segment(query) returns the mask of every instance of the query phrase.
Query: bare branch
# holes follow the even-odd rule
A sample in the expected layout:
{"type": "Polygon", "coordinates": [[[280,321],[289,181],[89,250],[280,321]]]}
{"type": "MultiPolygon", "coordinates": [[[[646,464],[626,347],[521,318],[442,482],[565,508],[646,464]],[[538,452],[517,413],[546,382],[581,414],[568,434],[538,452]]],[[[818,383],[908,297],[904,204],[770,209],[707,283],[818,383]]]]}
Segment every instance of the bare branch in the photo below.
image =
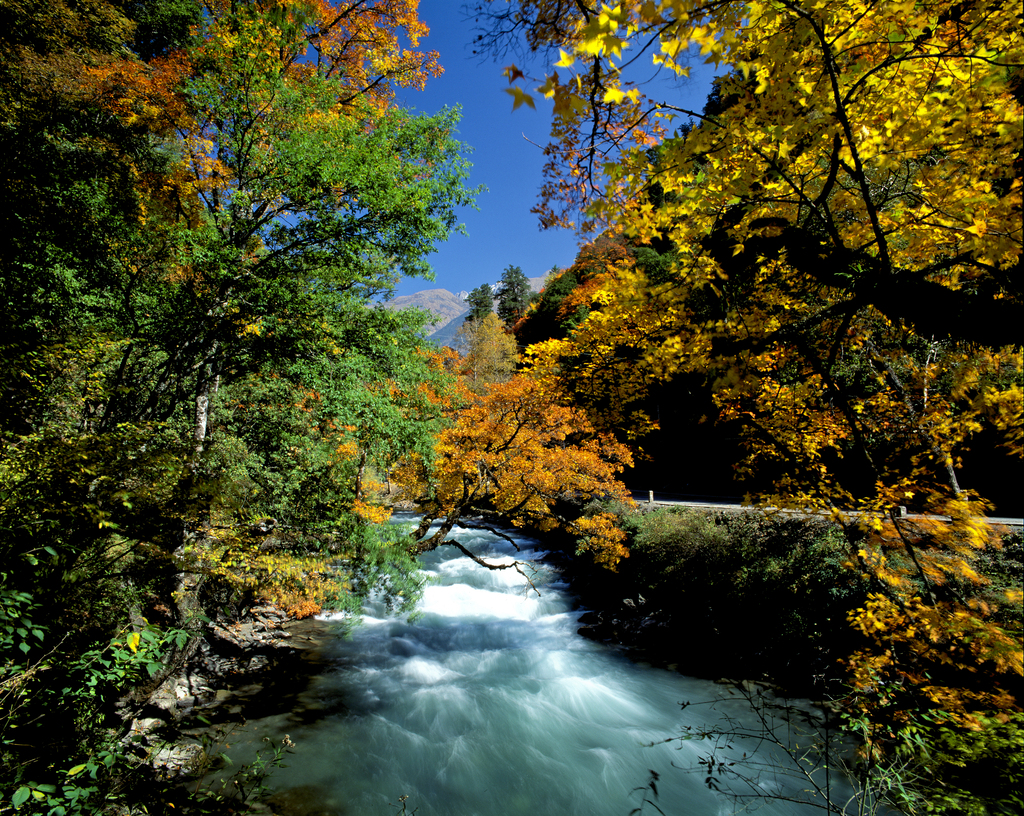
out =
{"type": "Polygon", "coordinates": [[[455,539],[447,539],[441,542],[439,546],[446,545],[454,546],[456,548],[473,561],[488,570],[497,571],[509,569],[513,569],[523,577],[531,589],[539,596],[541,594],[530,577],[526,573],[523,568],[526,563],[516,560],[507,564],[495,564],[487,561],[475,554],[455,539]]]}

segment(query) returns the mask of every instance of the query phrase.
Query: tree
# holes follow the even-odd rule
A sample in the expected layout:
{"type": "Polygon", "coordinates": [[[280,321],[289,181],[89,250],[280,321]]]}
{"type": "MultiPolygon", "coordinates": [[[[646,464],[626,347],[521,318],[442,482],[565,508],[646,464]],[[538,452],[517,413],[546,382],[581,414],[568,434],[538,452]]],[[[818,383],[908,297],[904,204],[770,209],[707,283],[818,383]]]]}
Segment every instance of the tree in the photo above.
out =
{"type": "Polygon", "coordinates": [[[514,373],[519,357],[515,338],[504,330],[497,316],[492,312],[477,320],[465,322],[459,331],[458,338],[464,350],[465,356],[464,364],[467,386],[473,393],[482,393],[490,384],[507,382],[514,373]]]}
{"type": "Polygon", "coordinates": [[[487,315],[492,313],[494,309],[494,294],[490,284],[485,283],[473,289],[466,298],[466,302],[470,305],[470,310],[465,319],[468,322],[480,320],[487,315]]]}
{"type": "MultiPolygon", "coordinates": [[[[561,320],[560,330],[547,337],[537,337],[526,350],[525,357],[539,369],[556,378],[561,389],[574,404],[586,409],[597,426],[622,438],[637,439],[654,427],[651,419],[644,410],[644,400],[656,378],[643,361],[649,329],[663,323],[666,317],[638,293],[633,297],[629,332],[611,329],[594,331],[594,326],[605,317],[601,301],[604,290],[621,277],[642,274],[632,249],[619,237],[603,236],[581,248],[569,272],[580,282],[560,300],[556,317],[561,320]],[[582,335],[584,325],[594,334],[582,335]]],[[[531,316],[521,328],[530,332],[531,316]]]]}
{"type": "MultiPolygon", "coordinates": [[[[748,8],[742,3],[722,3],[706,9],[671,3],[625,3],[610,9],[577,4],[554,9],[533,0],[518,4],[519,28],[527,27],[532,43],[568,48],[558,67],[569,69],[570,79],[552,72],[540,91],[555,101],[556,133],[565,163],[548,166],[553,179],[587,177],[579,192],[603,191],[591,213],[611,217],[640,241],[663,235],[694,254],[695,274],[707,274],[709,264],[737,271],[755,264],[759,253],[774,258],[785,249],[787,262],[820,284],[869,302],[890,319],[908,322],[918,335],[969,339],[998,347],[1016,340],[992,314],[1011,314],[1019,296],[1008,273],[1019,260],[1020,231],[1014,228],[1021,199],[1014,164],[1019,152],[1020,104],[1015,97],[1021,44],[1012,9],[993,14],[942,4],[918,7],[898,19],[895,9],[873,8],[854,23],[855,8],[839,4],[825,12],[793,2],[776,9],[748,8]],[[686,76],[686,43],[701,47],[704,56],[735,68],[719,85],[720,114],[679,110],[670,101],[652,101],[618,69],[634,62],[629,49],[654,50],[658,70],[686,76]],[[620,151],[612,146],[612,121],[644,134],[642,146],[620,151]],[[690,135],[661,138],[680,113],[703,123],[690,135]],[[964,122],[985,118],[986,138],[975,135],[964,122]],[[663,206],[650,206],[652,184],[661,189],[663,206]],[[964,85],[977,102],[953,91],[964,85]],[[829,270],[857,268],[848,278],[829,270]],[[984,160],[970,162],[982,144],[984,160]],[[981,65],[982,75],[962,71],[981,65]]],[[[573,202],[549,187],[542,198],[548,208],[573,202]]]]}
{"type": "Polygon", "coordinates": [[[544,531],[562,529],[577,537],[580,552],[590,552],[595,561],[612,569],[628,554],[623,544],[625,536],[610,513],[582,514],[578,509],[593,499],[613,499],[630,505],[633,499],[615,476],[632,461],[628,449],[606,434],[597,433],[581,411],[559,404],[539,379],[518,375],[508,381],[491,385],[484,394],[474,397],[457,412],[455,424],[438,435],[436,463],[419,502],[424,516],[414,536],[417,551],[424,552],[445,544],[458,547],[479,563],[492,569],[518,566],[487,564],[448,536],[455,527],[472,526],[466,516],[482,513],[519,527],[527,526],[544,531]],[[435,521],[441,522],[437,531],[428,532],[435,521]]]}
{"type": "Polygon", "coordinates": [[[988,505],[962,483],[958,462],[981,430],[1017,458],[1021,456],[1022,358],[1013,315],[1019,313],[1022,233],[1021,84],[1024,47],[1017,9],[947,2],[934,4],[632,2],[601,6],[524,0],[510,7],[488,6],[493,31],[525,31],[529,46],[561,48],[559,61],[537,90],[554,101],[554,123],[540,211],[543,224],[566,224],[584,206],[587,224],[606,224],[635,245],[671,248],[674,262],[655,279],[638,267],[618,267],[593,294],[590,318],[566,341],[544,344],[532,357],[552,376],[564,376],[564,361],[573,361],[572,376],[643,385],[643,378],[705,372],[722,417],[743,424],[747,454],[744,469],[775,473],[774,486],[757,497],[774,505],[859,510],[859,522],[847,525],[852,559],[878,596],[853,621],[876,639],[854,662],[859,704],[879,723],[897,685],[906,729],[935,716],[971,729],[992,712],[1017,707],[1021,657],[1019,626],[961,590],[984,581],[971,566],[972,553],[999,542],[983,516],[988,505]],[[671,98],[651,98],[630,69],[652,59],[656,71],[683,78],[695,50],[727,70],[704,112],[683,109],[671,98]],[[914,525],[895,510],[901,505],[952,519],[949,524],[914,525]]]}
{"type": "MultiPolygon", "coordinates": [[[[202,451],[204,412],[219,376],[247,365],[250,351],[297,354],[300,344],[328,340],[319,329],[339,307],[388,289],[397,273],[420,275],[428,270],[423,256],[454,227],[454,206],[469,199],[461,183],[467,173],[452,134],[458,113],[447,110],[436,117],[413,116],[389,105],[393,85],[419,82],[433,63],[423,58],[415,70],[408,52],[392,62],[395,33],[408,24],[413,38],[422,30],[403,13],[390,14],[383,3],[355,14],[350,8],[337,18],[345,23],[328,30],[328,23],[290,19],[276,21],[252,7],[216,10],[190,59],[203,69],[187,83],[188,116],[177,124],[184,150],[179,192],[190,211],[188,226],[178,222],[172,235],[180,268],[188,270],[187,288],[173,287],[186,298],[177,304],[175,331],[160,337],[156,316],[139,327],[164,348],[167,362],[157,377],[186,377],[194,382],[196,451],[202,451]],[[320,51],[316,66],[297,60],[310,46],[320,51]],[[341,41],[366,27],[369,40],[341,41]]],[[[140,381],[129,358],[123,368],[135,383],[140,381]]],[[[323,21],[332,19],[329,6],[317,10],[323,21]]],[[[114,422],[118,412],[109,409],[105,415],[114,422]]]]}
{"type": "Polygon", "coordinates": [[[145,208],[147,181],[162,176],[167,164],[145,123],[118,121],[96,103],[102,95],[93,75],[96,66],[137,64],[121,47],[131,34],[132,24],[120,8],[102,1],[80,4],[4,3],[0,7],[0,166],[5,204],[0,220],[3,236],[0,246],[0,296],[3,338],[0,342],[0,372],[5,384],[0,401],[0,427],[5,432],[25,433],[39,427],[45,413],[38,398],[39,377],[52,366],[43,348],[70,340],[69,328],[90,322],[90,314],[99,305],[117,310],[109,295],[123,269],[121,251],[127,245],[144,243],[138,232],[145,208]]]}
{"type": "Polygon", "coordinates": [[[454,208],[469,200],[454,111],[418,117],[394,105],[395,88],[418,85],[437,71],[436,56],[412,50],[426,32],[409,0],[288,6],[213,2],[197,14],[187,3],[129,4],[141,27],[107,4],[4,4],[3,51],[0,132],[12,206],[2,260],[5,316],[17,322],[2,344],[3,437],[0,441],[0,767],[24,808],[76,812],[119,790],[132,771],[114,707],[130,714],[189,654],[205,619],[268,598],[298,615],[313,614],[323,602],[356,607],[378,587],[399,607],[415,599],[418,585],[409,548],[390,535],[373,484],[399,458],[418,454],[428,465],[450,376],[434,366],[421,338],[423,320],[370,305],[401,274],[428,275],[425,256],[455,228],[454,208]]]}
{"type": "Polygon", "coordinates": [[[569,322],[563,317],[561,307],[565,299],[577,286],[579,282],[573,270],[569,269],[562,270],[554,269],[550,273],[534,305],[517,325],[515,329],[517,340],[525,347],[545,339],[565,337],[569,322]]]}
{"type": "Polygon", "coordinates": [[[529,305],[531,290],[529,280],[518,266],[509,266],[504,270],[501,281],[497,290],[497,313],[506,327],[510,331],[517,321],[524,316],[529,305]]]}

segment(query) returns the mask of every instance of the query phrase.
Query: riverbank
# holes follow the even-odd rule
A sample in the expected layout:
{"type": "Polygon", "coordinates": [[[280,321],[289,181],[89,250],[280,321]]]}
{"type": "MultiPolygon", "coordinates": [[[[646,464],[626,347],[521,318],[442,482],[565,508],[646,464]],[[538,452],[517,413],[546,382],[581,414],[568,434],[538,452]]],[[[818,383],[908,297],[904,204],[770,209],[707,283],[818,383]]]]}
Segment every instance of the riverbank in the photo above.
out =
{"type": "Polygon", "coordinates": [[[322,669],[322,647],[327,640],[337,636],[336,628],[317,618],[291,619],[281,610],[265,605],[251,607],[239,619],[207,625],[196,652],[181,671],[163,682],[133,719],[126,741],[136,755],[162,780],[186,779],[200,774],[216,750],[216,741],[240,723],[290,710],[295,700],[322,669]]]}
{"type": "MultiPolygon", "coordinates": [[[[558,626],[627,655],[639,671],[659,666],[683,677],[729,682],[751,689],[751,682],[767,684],[789,696],[825,701],[843,680],[839,661],[850,647],[846,611],[858,602],[855,575],[842,564],[846,544],[833,539],[827,525],[748,516],[746,522],[672,513],[651,529],[633,531],[633,554],[616,574],[594,567],[575,553],[573,543],[537,534],[548,554],[539,560],[559,569],[558,588],[541,586],[540,604],[569,588],[568,611],[558,626]]],[[[196,658],[203,667],[195,678],[179,678],[172,687],[176,707],[207,719],[212,727],[227,734],[235,724],[249,720],[285,720],[315,729],[322,719],[355,722],[376,715],[378,701],[362,711],[363,681],[341,693],[334,691],[322,703],[320,691],[300,699],[324,666],[323,645],[332,642],[328,663],[349,667],[361,660],[364,649],[379,652],[368,675],[378,682],[380,664],[388,665],[388,683],[372,691],[389,706],[398,704],[388,698],[400,682],[422,702],[402,717],[435,719],[464,716],[461,685],[483,658],[480,650],[470,649],[453,664],[439,657],[437,619],[425,625],[389,619],[383,611],[369,622],[372,632],[356,633],[361,642],[341,648],[334,625],[314,620],[286,622],[263,618],[211,629],[209,650],[196,658]],[[210,695],[210,689],[193,695],[207,669],[223,679],[224,687],[210,695]],[[339,646],[347,656],[339,663],[339,646]],[[335,711],[352,717],[330,717],[335,711]]],[[[466,630],[453,640],[461,651],[491,626],[476,598],[481,596],[480,575],[442,604],[430,598],[424,606],[447,620],[456,604],[466,606],[466,630]]],[[[512,660],[517,670],[524,658],[508,637],[536,637],[538,617],[533,612],[515,620],[496,646],[486,649],[487,660],[512,660]]],[[[473,569],[471,563],[444,547],[429,557],[438,578],[473,569]]],[[[597,689],[606,695],[609,684],[587,676],[572,679],[581,685],[560,703],[571,708],[597,689]]],[[[587,648],[571,635],[562,665],[571,665],[587,648]]],[[[524,680],[524,694],[537,694],[537,673],[524,680]]],[[[1020,543],[1003,551],[1001,557],[1019,559],[1020,543]]],[[[201,742],[182,724],[182,738],[198,746],[201,742]]],[[[493,600],[507,602],[499,580],[493,600]]],[[[500,558],[524,558],[510,549],[500,558]]],[[[477,534],[467,532],[459,538],[472,541],[477,534]]],[[[510,578],[511,571],[486,576],[510,578]]]]}
{"type": "Polygon", "coordinates": [[[514,570],[490,571],[446,546],[424,555],[422,564],[431,579],[414,619],[389,617],[382,604],[372,604],[351,638],[333,637],[323,651],[324,663],[315,678],[286,677],[295,687],[290,699],[272,700],[230,737],[233,766],[208,773],[207,781],[219,786],[221,778],[250,762],[263,745],[280,745],[287,734],[293,743],[284,766],[272,775],[273,796],[266,802],[275,814],[389,814],[404,801],[423,816],[456,816],[467,813],[537,814],[572,813],[619,816],[638,805],[651,767],[664,773],[658,786],[663,802],[682,803],[699,816],[721,812],[721,796],[702,785],[703,776],[674,772],[672,764],[691,760],[692,750],[668,743],[688,727],[701,728],[727,712],[737,718],[751,715],[744,699],[715,684],[625,659],[620,649],[604,648],[578,636],[577,604],[559,571],[540,554],[547,542],[521,541],[522,552],[501,536],[479,530],[459,532],[461,542],[492,564],[522,559],[539,595],[514,570]],[[684,712],[679,703],[685,699],[695,704],[684,712]],[[720,701],[712,711],[699,703],[720,701]]]}
{"type": "Polygon", "coordinates": [[[846,548],[836,527],[820,519],[799,519],[786,516],[641,507],[639,512],[619,512],[631,553],[613,573],[576,554],[573,540],[557,540],[557,559],[583,612],[578,633],[591,640],[620,647],[633,659],[703,679],[764,682],[795,696],[823,699],[839,688],[843,678],[838,660],[852,651],[854,634],[846,621],[847,613],[863,600],[865,590],[845,566],[846,548]]]}
{"type": "MultiPolygon", "coordinates": [[[[642,507],[640,512],[620,515],[631,553],[614,574],[572,554],[572,541],[563,542],[566,575],[586,612],[580,620],[582,636],[625,647],[632,656],[694,676],[769,682],[797,696],[820,699],[842,696],[846,690],[848,657],[867,645],[862,633],[850,624],[851,616],[866,604],[871,587],[851,565],[851,543],[839,527],[825,520],[755,512],[725,513],[687,509],[642,507]]],[[[1019,591],[1023,556],[1021,534],[1004,527],[1002,540],[972,554],[971,565],[983,578],[976,586],[960,588],[994,610],[1005,607],[1006,592],[1019,591]]],[[[1019,626],[1019,608],[1007,607],[1002,614],[1008,626],[1019,626]]]]}

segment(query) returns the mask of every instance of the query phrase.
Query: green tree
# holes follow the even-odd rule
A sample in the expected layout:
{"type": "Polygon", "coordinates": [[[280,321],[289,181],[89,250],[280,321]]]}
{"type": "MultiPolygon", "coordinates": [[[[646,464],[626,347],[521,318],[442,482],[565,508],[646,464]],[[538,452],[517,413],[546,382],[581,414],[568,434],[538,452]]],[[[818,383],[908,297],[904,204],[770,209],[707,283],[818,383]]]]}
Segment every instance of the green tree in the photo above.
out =
{"type": "Polygon", "coordinates": [[[111,294],[124,280],[124,247],[147,243],[140,235],[149,180],[161,176],[169,164],[146,121],[122,121],[101,107],[103,94],[94,77],[97,66],[134,64],[134,58],[121,47],[132,31],[132,23],[117,6],[99,0],[82,3],[0,2],[0,174],[4,204],[0,217],[0,364],[0,433],[28,433],[49,419],[39,388],[61,368],[45,349],[66,342],[91,322],[96,308],[117,312],[120,305],[111,294]]]}
{"type": "Polygon", "coordinates": [[[473,289],[466,298],[466,302],[470,305],[470,310],[465,319],[467,322],[476,321],[481,319],[494,311],[494,293],[490,284],[485,283],[473,289]]]}
{"type": "Polygon", "coordinates": [[[530,303],[531,287],[528,279],[522,271],[520,267],[509,265],[504,271],[497,289],[497,314],[509,331],[525,314],[530,303]]]}
{"type": "Polygon", "coordinates": [[[543,340],[564,337],[567,331],[566,322],[561,312],[561,306],[566,297],[577,287],[579,281],[573,269],[560,270],[554,267],[548,274],[543,288],[537,295],[531,308],[521,322],[515,328],[517,340],[524,347],[543,340]]]}
{"type": "Polygon", "coordinates": [[[470,199],[460,144],[453,139],[457,111],[418,117],[393,105],[394,87],[419,84],[437,69],[432,57],[397,45],[426,33],[408,4],[381,2],[340,9],[325,2],[298,9],[214,3],[198,18],[187,4],[136,4],[140,27],[108,4],[5,3],[0,98],[0,159],[10,191],[0,293],[6,321],[2,352],[3,438],[0,442],[0,795],[23,806],[69,813],[101,808],[102,797],[127,782],[115,705],[132,706],[185,658],[210,604],[224,610],[262,595],[305,615],[325,602],[353,605],[381,585],[398,605],[415,597],[414,567],[406,548],[380,531],[381,510],[373,506],[374,476],[411,451],[427,460],[441,415],[427,393],[452,379],[429,367],[420,316],[392,314],[368,304],[402,274],[429,275],[425,256],[455,228],[454,209],[470,199]],[[299,60],[311,45],[322,49],[316,65],[299,60]]]}

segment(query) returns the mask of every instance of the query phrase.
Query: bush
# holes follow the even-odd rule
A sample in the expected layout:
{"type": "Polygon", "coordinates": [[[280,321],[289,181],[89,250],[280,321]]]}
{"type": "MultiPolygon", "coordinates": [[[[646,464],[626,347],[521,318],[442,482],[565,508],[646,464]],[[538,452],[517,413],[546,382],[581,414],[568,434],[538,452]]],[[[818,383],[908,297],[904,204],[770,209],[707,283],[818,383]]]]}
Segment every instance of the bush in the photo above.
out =
{"type": "Polygon", "coordinates": [[[666,507],[644,514],[622,514],[621,520],[630,537],[630,556],[623,569],[649,606],[672,622],[672,650],[685,643],[685,655],[673,655],[673,660],[699,654],[698,662],[686,671],[773,679],[805,687],[815,676],[836,675],[836,661],[851,651],[854,634],[846,621],[847,613],[862,603],[866,590],[855,574],[844,567],[848,546],[840,529],[822,520],[752,513],[718,515],[666,507]],[[685,625],[685,638],[678,630],[685,625]]]}
{"type": "Polygon", "coordinates": [[[715,580],[728,556],[728,530],[709,515],[691,512],[667,510],[634,517],[635,521],[632,530],[631,556],[634,560],[631,565],[636,573],[638,585],[659,601],[667,601],[683,587],[696,587],[706,580],[715,580]]]}

